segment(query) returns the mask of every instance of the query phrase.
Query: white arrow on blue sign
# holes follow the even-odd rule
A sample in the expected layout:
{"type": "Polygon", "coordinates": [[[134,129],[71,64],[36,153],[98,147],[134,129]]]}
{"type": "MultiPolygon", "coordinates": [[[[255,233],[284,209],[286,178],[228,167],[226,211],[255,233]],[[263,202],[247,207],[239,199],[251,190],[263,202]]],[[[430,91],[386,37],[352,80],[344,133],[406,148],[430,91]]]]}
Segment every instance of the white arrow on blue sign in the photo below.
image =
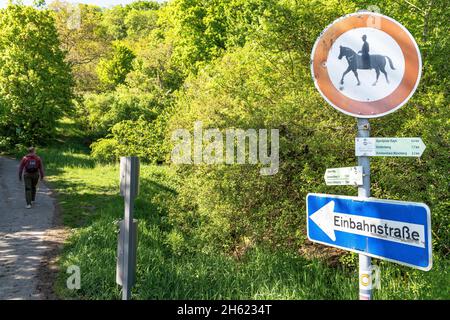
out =
{"type": "Polygon", "coordinates": [[[421,203],[333,195],[318,194],[307,194],[307,228],[308,238],[312,241],[377,258],[394,262],[426,271],[431,270],[432,264],[431,220],[429,207],[425,204],[421,203]]]}

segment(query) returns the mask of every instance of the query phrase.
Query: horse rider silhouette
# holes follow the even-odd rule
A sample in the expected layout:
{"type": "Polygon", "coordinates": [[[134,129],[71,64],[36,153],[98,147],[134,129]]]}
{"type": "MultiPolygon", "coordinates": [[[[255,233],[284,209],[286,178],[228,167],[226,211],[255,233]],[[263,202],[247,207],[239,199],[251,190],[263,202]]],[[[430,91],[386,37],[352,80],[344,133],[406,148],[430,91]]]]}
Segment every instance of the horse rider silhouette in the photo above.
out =
{"type": "Polygon", "coordinates": [[[345,56],[347,60],[348,64],[348,68],[344,72],[341,79],[340,84],[343,85],[344,83],[344,78],[347,73],[351,71],[353,72],[358,82],[357,85],[360,86],[360,81],[358,75],[357,69],[375,69],[376,73],[376,80],[373,84],[374,87],[377,83],[381,71],[385,76],[387,83],[389,83],[388,75],[385,69],[386,63],[386,59],[388,59],[391,70],[395,70],[392,61],[388,56],[382,55],[369,55],[369,44],[367,41],[367,36],[363,35],[362,39],[364,43],[361,50],[357,53],[361,53],[361,55],[358,54],[350,48],[346,47],[340,46],[340,53],[338,57],[339,60],[345,56]]]}
{"type": "Polygon", "coordinates": [[[362,39],[364,43],[361,50],[357,53],[359,54],[361,53],[362,60],[362,64],[361,69],[370,69],[370,64],[369,45],[367,41],[367,36],[363,34],[362,39]]]}

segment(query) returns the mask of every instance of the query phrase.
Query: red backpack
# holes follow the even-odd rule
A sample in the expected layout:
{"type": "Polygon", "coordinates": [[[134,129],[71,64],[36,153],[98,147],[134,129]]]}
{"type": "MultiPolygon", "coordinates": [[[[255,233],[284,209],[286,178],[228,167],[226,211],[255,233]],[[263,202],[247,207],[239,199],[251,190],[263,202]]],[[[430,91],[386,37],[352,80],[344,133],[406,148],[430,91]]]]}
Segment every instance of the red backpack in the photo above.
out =
{"type": "Polygon", "coordinates": [[[36,158],[32,157],[28,157],[26,160],[25,167],[25,171],[28,173],[36,173],[38,170],[38,162],[36,158]]]}

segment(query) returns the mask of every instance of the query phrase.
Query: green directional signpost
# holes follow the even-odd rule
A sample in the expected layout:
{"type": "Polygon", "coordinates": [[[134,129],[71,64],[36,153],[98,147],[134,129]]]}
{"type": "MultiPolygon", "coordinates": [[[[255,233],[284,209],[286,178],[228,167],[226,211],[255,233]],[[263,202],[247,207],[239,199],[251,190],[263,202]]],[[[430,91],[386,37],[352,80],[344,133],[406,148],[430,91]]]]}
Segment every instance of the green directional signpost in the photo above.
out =
{"type": "Polygon", "coordinates": [[[427,271],[431,268],[432,247],[430,211],[425,204],[407,202],[400,204],[391,200],[374,199],[370,197],[370,156],[399,157],[420,157],[426,148],[421,138],[394,138],[370,137],[369,119],[385,116],[404,106],[414,93],[420,81],[422,64],[420,52],[414,39],[407,29],[392,18],[365,10],[338,18],[322,32],[314,45],[311,56],[311,71],[315,86],[325,100],[334,108],[343,113],[357,118],[357,136],[355,140],[355,154],[359,166],[327,169],[324,178],[327,185],[353,185],[358,187],[358,196],[343,200],[342,196],[309,194],[307,198],[307,226],[308,238],[312,241],[359,253],[359,300],[372,300],[373,268],[371,264],[371,257],[409,265],[427,271]],[[404,230],[411,230],[412,239],[400,239],[404,230]],[[419,214],[413,214],[412,209],[416,210],[419,214]],[[382,72],[384,77],[378,78],[382,72]]]}

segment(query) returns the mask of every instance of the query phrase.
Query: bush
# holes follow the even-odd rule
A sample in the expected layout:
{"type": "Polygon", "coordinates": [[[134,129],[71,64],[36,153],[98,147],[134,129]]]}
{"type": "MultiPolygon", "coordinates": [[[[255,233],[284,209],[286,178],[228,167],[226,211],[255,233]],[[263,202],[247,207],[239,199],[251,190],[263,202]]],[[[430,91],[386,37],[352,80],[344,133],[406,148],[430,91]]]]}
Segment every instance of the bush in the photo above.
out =
{"type": "MultiPolygon", "coordinates": [[[[195,121],[203,121],[203,128],[218,128],[223,131],[228,128],[280,129],[280,167],[278,175],[264,177],[259,174],[259,167],[249,165],[179,166],[178,170],[183,182],[176,199],[169,201],[169,219],[174,229],[195,247],[205,251],[216,250],[234,252],[249,244],[262,243],[275,247],[297,247],[306,239],[305,198],[308,192],[334,193],[356,195],[355,187],[327,187],[322,180],[326,168],[355,165],[354,146],[356,120],[338,112],[327,105],[313,86],[308,63],[312,45],[321,30],[313,21],[331,21],[341,14],[330,6],[317,11],[312,7],[301,7],[291,4],[264,22],[260,32],[242,48],[226,54],[222,59],[202,70],[185,84],[185,89],[179,96],[176,107],[177,112],[170,120],[170,129],[183,128],[192,129],[195,121]]],[[[411,101],[398,112],[380,119],[372,120],[372,136],[422,137],[428,148],[421,159],[405,158],[377,158],[372,160],[372,195],[379,198],[426,202],[431,208],[435,249],[448,254],[449,232],[449,185],[447,152],[449,137],[448,129],[449,110],[446,96],[445,75],[441,77],[445,83],[431,85],[427,72],[446,69],[435,66],[424,70],[424,81],[411,101]]],[[[418,17],[408,18],[407,23],[419,24],[418,17]]],[[[431,56],[440,52],[428,52],[430,61],[441,61],[431,56]]]]}
{"type": "Polygon", "coordinates": [[[118,123],[125,120],[135,121],[141,118],[149,122],[154,121],[170,102],[166,95],[158,91],[144,92],[124,87],[119,87],[116,91],[99,94],[87,94],[83,103],[78,105],[79,114],[83,116],[83,121],[86,128],[90,135],[95,138],[105,137],[113,126],[118,123]]]}
{"type": "Polygon", "coordinates": [[[91,137],[99,140],[91,145],[93,157],[100,161],[112,161],[120,156],[131,155],[140,156],[144,162],[159,163],[165,161],[167,148],[164,143],[164,135],[168,116],[171,111],[172,99],[170,94],[155,86],[148,88],[147,92],[139,88],[130,88],[120,85],[115,91],[99,94],[89,94],[85,96],[84,102],[78,105],[78,113],[84,126],[91,137]]]}
{"type": "Polygon", "coordinates": [[[136,156],[140,157],[141,161],[145,163],[160,163],[164,161],[166,156],[166,147],[163,142],[166,116],[163,112],[156,120],[151,122],[147,121],[142,117],[135,121],[131,120],[125,120],[115,124],[111,129],[111,133],[105,138],[99,140],[91,145],[92,152],[92,156],[99,161],[108,162],[114,161],[123,156],[136,156]]]}
{"type": "Polygon", "coordinates": [[[98,161],[107,163],[109,162],[113,162],[118,160],[119,156],[117,152],[119,145],[118,141],[114,139],[108,138],[102,138],[90,145],[92,150],[91,156],[98,161]]]}

